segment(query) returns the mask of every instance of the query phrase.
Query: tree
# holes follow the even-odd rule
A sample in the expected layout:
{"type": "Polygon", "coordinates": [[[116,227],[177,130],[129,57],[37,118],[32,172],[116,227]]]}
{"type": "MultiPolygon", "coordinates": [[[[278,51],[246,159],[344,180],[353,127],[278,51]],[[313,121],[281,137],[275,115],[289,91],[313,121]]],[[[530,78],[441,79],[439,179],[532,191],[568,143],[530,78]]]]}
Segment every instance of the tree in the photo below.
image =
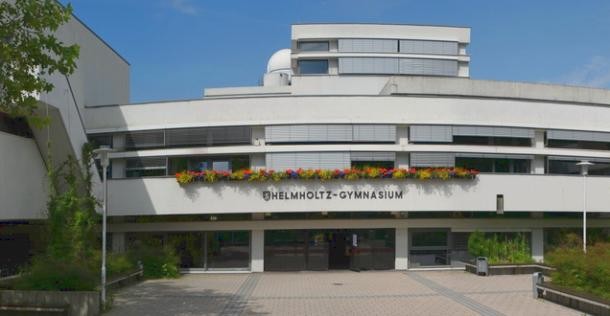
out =
{"type": "Polygon", "coordinates": [[[65,75],[72,74],[76,67],[76,63],[79,53],[78,45],[67,45],[55,38],[55,33],[60,26],[69,21],[72,11],[70,4],[65,7],[55,0],[0,0],[0,110],[14,117],[19,116],[25,117],[34,123],[42,121],[35,113],[38,104],[36,95],[40,93],[49,92],[55,87],[45,77],[56,72],[65,75]]]}

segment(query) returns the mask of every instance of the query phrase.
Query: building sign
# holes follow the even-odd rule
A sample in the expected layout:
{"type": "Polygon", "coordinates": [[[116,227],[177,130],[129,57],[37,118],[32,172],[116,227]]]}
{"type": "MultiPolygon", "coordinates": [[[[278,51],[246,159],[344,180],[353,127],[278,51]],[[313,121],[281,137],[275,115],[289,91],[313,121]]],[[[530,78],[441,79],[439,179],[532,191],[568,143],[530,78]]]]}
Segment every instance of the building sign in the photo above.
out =
{"type": "Polygon", "coordinates": [[[339,191],[325,190],[309,190],[307,191],[300,191],[296,192],[286,191],[263,191],[262,196],[265,201],[278,200],[357,200],[388,200],[403,199],[404,195],[402,190],[377,190],[355,191],[347,191],[343,190],[339,191]]]}

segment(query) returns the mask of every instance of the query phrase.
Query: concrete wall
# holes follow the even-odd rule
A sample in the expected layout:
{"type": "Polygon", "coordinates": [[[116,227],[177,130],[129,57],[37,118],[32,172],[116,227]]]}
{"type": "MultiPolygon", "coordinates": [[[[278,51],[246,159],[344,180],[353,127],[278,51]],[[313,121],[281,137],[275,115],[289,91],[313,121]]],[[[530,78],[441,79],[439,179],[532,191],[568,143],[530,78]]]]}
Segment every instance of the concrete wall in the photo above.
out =
{"type": "Polygon", "coordinates": [[[0,305],[11,306],[38,307],[67,307],[67,315],[76,316],[95,316],[100,314],[100,296],[99,292],[71,292],[49,291],[19,291],[5,290],[0,292],[0,305]]]}
{"type": "Polygon", "coordinates": [[[149,129],[230,125],[255,125],[325,123],[428,124],[497,126],[520,127],[543,129],[562,129],[610,132],[610,109],[604,106],[511,99],[498,99],[451,97],[390,96],[301,96],[299,97],[285,97],[218,99],[158,103],[94,108],[88,109],[85,119],[88,133],[94,133],[149,129]]]}
{"type": "MultiPolygon", "coordinates": [[[[172,178],[153,178],[109,180],[109,215],[114,216],[135,215],[188,214],[246,212],[318,212],[365,211],[496,211],[496,194],[504,194],[504,212],[521,211],[540,212],[544,211],[563,212],[582,212],[582,176],[520,175],[484,174],[479,176],[477,180],[421,181],[370,180],[350,181],[288,181],[275,183],[223,182],[212,184],[196,183],[182,187],[172,178]],[[319,198],[293,200],[265,199],[265,192],[332,192],[330,198],[325,194],[319,198]],[[359,191],[402,191],[402,197],[390,199],[371,198],[367,199],[341,198],[342,193],[359,191]]],[[[591,212],[610,212],[609,196],[610,177],[588,177],[587,209],[591,212]]]]}
{"type": "Polygon", "coordinates": [[[0,220],[38,219],[43,217],[47,199],[47,186],[46,169],[42,158],[33,139],[21,137],[6,133],[0,132],[0,220]]]}
{"type": "Polygon", "coordinates": [[[291,40],[310,39],[318,39],[329,38],[333,39],[342,38],[377,38],[388,39],[392,38],[401,39],[418,39],[439,40],[456,41],[466,43],[470,42],[470,28],[461,27],[441,26],[408,25],[388,24],[348,24],[334,23],[327,24],[322,23],[318,24],[293,24],[291,30],[291,40]]]}

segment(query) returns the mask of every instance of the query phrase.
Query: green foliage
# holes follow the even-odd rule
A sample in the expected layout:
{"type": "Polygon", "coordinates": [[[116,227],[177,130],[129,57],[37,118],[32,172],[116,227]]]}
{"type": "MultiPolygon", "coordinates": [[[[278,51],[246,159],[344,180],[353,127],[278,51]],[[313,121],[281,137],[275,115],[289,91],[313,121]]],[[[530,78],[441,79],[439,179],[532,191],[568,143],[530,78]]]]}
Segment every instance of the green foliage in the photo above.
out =
{"type": "Polygon", "coordinates": [[[47,252],[50,257],[57,258],[62,258],[67,261],[84,261],[91,258],[96,245],[95,228],[100,216],[94,211],[98,201],[91,194],[91,161],[89,152],[86,147],[83,154],[85,163],[81,165],[74,157],[69,157],[66,162],[57,168],[49,172],[50,186],[50,194],[47,212],[48,217],[47,226],[49,239],[47,252]]]}
{"type": "Polygon", "coordinates": [[[579,247],[576,243],[571,245],[558,248],[550,252],[545,255],[545,262],[557,269],[552,274],[552,282],[559,285],[586,292],[599,296],[606,299],[610,299],[610,243],[606,242],[600,242],[587,247],[587,255],[582,252],[582,240],[579,247]]]}
{"type": "MultiPolygon", "coordinates": [[[[107,256],[106,261],[107,277],[110,279],[118,277],[125,275],[134,271],[138,269],[136,262],[126,253],[108,253],[107,256]]],[[[97,265],[99,271],[99,264],[101,264],[101,251],[97,251],[95,260],[94,260],[97,265]]]]}
{"type": "Polygon", "coordinates": [[[179,277],[179,267],[178,269],[180,259],[171,247],[161,245],[161,244],[153,240],[147,240],[137,245],[130,251],[129,256],[132,262],[141,262],[144,268],[144,277],[149,278],[174,278],[179,277]]]}
{"type": "Polygon", "coordinates": [[[75,45],[66,45],[55,37],[55,31],[70,19],[72,10],[71,6],[64,7],[54,0],[20,0],[16,1],[0,1],[0,59],[2,63],[0,67],[0,111],[5,112],[13,116],[21,116],[29,118],[32,123],[41,123],[45,121],[33,113],[37,106],[36,94],[43,92],[50,92],[54,87],[46,78],[56,72],[66,75],[73,73],[76,67],[76,63],[79,53],[79,47],[75,45]]]}
{"type": "Polygon", "coordinates": [[[91,173],[92,161],[89,147],[85,146],[83,150],[84,164],[71,157],[58,167],[49,170],[49,180],[50,184],[46,226],[47,244],[45,252],[36,256],[30,266],[24,270],[23,276],[16,287],[22,289],[45,290],[94,290],[98,283],[99,259],[95,249],[99,247],[96,242],[95,229],[100,217],[95,211],[97,201],[91,194],[91,173]]]}
{"type": "Polygon", "coordinates": [[[98,283],[98,275],[88,262],[70,261],[47,256],[38,256],[27,269],[23,276],[15,281],[13,287],[18,290],[48,290],[71,291],[90,291],[94,290],[98,283]]]}
{"type": "Polygon", "coordinates": [[[475,257],[487,257],[490,264],[507,263],[529,263],[533,261],[531,257],[531,250],[526,235],[522,233],[510,234],[497,234],[499,233],[488,234],[478,231],[474,231],[470,236],[468,242],[468,250],[471,255],[475,257]]]}

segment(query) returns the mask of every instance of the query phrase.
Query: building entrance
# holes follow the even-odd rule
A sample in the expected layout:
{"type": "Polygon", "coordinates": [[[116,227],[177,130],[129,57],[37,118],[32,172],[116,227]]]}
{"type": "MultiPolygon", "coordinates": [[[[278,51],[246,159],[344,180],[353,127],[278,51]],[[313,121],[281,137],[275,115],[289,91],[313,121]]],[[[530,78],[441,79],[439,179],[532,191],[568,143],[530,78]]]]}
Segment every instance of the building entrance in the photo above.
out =
{"type": "Polygon", "coordinates": [[[346,232],[337,231],[328,233],[329,252],[328,269],[350,269],[350,256],[352,251],[352,247],[348,241],[348,237],[346,232]]]}
{"type": "Polygon", "coordinates": [[[270,230],[265,232],[265,271],[333,270],[338,269],[371,270],[394,269],[395,248],[394,244],[395,234],[395,229],[336,229],[332,230],[270,230]]]}

